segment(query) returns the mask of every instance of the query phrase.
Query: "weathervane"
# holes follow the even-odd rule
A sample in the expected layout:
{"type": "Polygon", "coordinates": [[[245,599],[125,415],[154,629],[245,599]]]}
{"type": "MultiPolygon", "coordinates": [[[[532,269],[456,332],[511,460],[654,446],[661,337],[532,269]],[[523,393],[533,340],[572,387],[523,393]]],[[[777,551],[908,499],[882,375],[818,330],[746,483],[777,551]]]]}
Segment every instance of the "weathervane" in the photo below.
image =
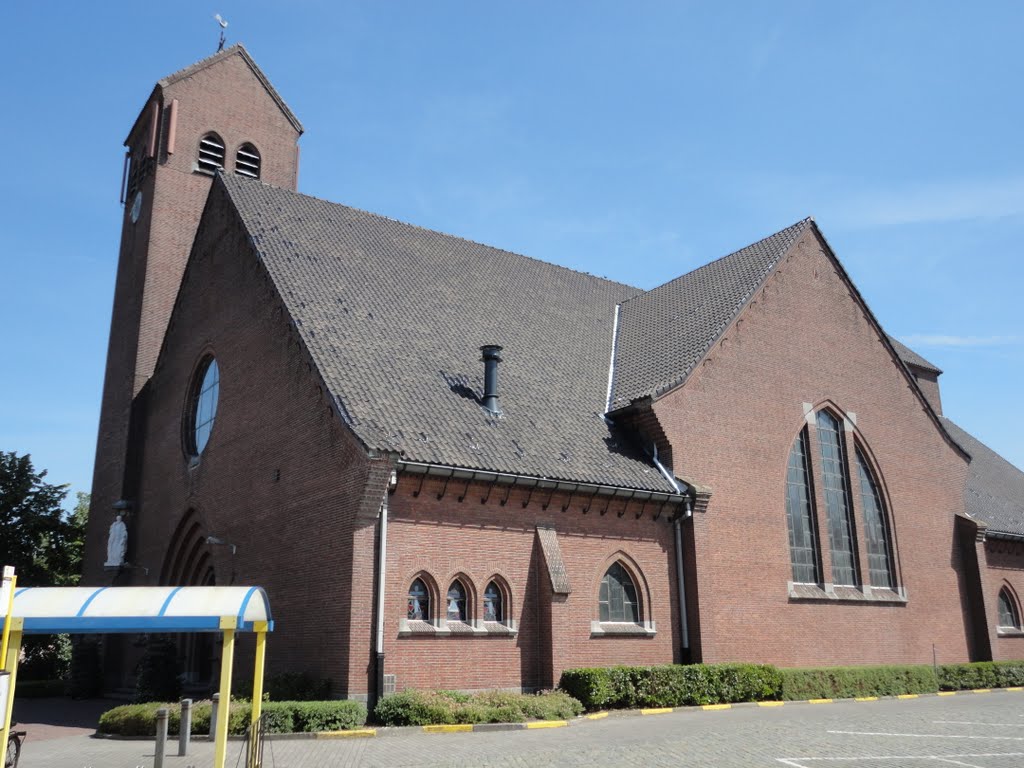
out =
{"type": "Polygon", "coordinates": [[[222,51],[224,47],[226,39],[224,30],[228,27],[228,22],[223,19],[218,12],[214,17],[220,27],[220,35],[219,39],[218,52],[222,51]]]}

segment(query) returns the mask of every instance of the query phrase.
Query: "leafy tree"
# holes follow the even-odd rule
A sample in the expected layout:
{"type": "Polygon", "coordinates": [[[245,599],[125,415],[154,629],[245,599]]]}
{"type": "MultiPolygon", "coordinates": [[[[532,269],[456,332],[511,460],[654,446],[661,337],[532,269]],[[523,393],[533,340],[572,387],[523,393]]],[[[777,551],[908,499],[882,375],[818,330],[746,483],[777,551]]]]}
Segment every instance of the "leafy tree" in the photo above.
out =
{"type": "Polygon", "coordinates": [[[77,584],[79,577],[89,498],[88,494],[79,493],[77,506],[71,515],[66,515],[60,506],[68,493],[68,485],[56,485],[45,482],[46,470],[36,472],[29,455],[19,456],[13,452],[0,452],[0,561],[0,565],[14,565],[20,586],[60,586],[77,584]]]}

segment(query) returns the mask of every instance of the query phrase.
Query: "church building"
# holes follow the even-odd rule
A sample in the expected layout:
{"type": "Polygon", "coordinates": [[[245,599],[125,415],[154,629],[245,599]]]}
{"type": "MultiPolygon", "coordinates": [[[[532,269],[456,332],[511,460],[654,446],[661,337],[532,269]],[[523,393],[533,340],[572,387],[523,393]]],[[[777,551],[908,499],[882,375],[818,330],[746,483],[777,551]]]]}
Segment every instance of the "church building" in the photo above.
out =
{"type": "MultiPolygon", "coordinates": [[[[742,661],[794,666],[950,662],[1024,657],[1024,474],[943,416],[937,367],[886,334],[813,219],[807,219],[648,291],[298,193],[298,140],[304,128],[241,44],[158,81],[126,138],[123,227],[99,430],[83,585],[261,585],[274,614],[267,673],[300,672],[331,681],[334,695],[365,700],[406,688],[538,690],[555,686],[563,669],[582,666],[742,661]]],[[[216,678],[218,648],[200,636],[181,643],[182,674],[198,688],[216,678]]],[[[107,686],[120,687],[132,676],[132,644],[110,637],[104,651],[107,686]]]]}

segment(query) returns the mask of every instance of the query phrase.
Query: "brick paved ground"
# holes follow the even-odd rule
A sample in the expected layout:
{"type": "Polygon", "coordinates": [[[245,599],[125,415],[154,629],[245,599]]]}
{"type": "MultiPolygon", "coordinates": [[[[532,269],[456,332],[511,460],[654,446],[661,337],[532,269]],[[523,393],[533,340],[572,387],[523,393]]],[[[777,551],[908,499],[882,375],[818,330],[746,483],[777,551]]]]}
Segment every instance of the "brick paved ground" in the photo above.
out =
{"type": "MultiPolygon", "coordinates": [[[[375,739],[335,741],[274,741],[267,744],[265,765],[277,768],[311,768],[323,766],[480,766],[486,768],[557,766],[698,766],[800,768],[895,768],[935,768],[952,765],[970,768],[1017,768],[1024,765],[1024,693],[997,692],[898,701],[842,702],[824,705],[792,704],[776,708],[742,708],[718,711],[686,711],[648,717],[619,715],[553,730],[428,735],[414,729],[384,732],[375,739]]],[[[74,736],[27,743],[22,768],[132,768],[153,765],[152,744],[139,742],[114,742],[74,736]]],[[[198,742],[189,758],[167,757],[168,768],[211,765],[212,746],[198,742]]],[[[228,765],[234,765],[240,744],[231,743],[228,765]]]]}

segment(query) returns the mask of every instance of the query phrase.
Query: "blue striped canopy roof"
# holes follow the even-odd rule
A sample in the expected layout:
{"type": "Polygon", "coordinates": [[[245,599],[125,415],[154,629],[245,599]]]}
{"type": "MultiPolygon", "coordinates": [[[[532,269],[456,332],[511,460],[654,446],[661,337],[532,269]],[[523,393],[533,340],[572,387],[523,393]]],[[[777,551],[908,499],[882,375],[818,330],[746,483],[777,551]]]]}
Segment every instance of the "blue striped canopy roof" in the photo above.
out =
{"type": "Polygon", "coordinates": [[[268,599],[263,589],[255,586],[211,587],[28,587],[15,590],[13,617],[24,619],[24,634],[77,633],[149,633],[218,632],[228,628],[253,632],[256,622],[267,622],[266,631],[272,631],[273,625],[268,599]],[[235,619],[234,626],[224,626],[221,620],[226,617],[235,619]]]}

